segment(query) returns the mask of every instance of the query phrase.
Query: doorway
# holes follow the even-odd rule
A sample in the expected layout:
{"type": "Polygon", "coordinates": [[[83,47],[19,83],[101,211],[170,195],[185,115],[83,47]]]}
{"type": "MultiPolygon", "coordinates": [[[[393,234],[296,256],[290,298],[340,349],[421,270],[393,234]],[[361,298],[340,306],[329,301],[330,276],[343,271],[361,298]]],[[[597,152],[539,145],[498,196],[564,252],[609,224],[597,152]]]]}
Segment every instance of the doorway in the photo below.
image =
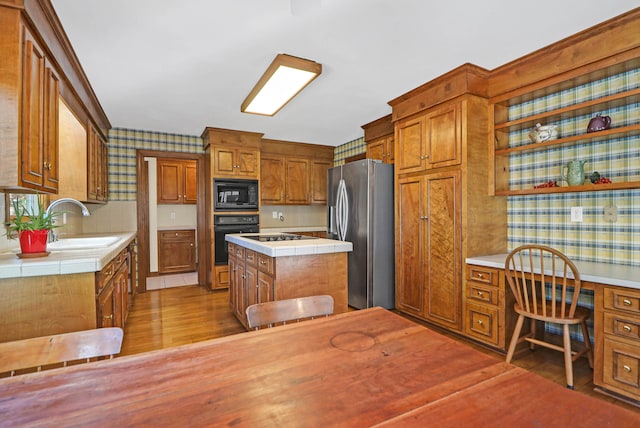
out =
{"type": "Polygon", "coordinates": [[[149,163],[147,159],[152,158],[193,160],[197,162],[196,232],[197,270],[197,284],[205,287],[208,276],[207,272],[211,270],[210,262],[206,250],[206,210],[205,197],[206,193],[205,186],[205,158],[204,154],[142,150],[136,150],[136,157],[137,189],[136,191],[137,209],[138,255],[138,292],[147,292],[147,279],[151,274],[151,266],[150,213],[149,197],[150,193],[149,182],[149,163]]]}

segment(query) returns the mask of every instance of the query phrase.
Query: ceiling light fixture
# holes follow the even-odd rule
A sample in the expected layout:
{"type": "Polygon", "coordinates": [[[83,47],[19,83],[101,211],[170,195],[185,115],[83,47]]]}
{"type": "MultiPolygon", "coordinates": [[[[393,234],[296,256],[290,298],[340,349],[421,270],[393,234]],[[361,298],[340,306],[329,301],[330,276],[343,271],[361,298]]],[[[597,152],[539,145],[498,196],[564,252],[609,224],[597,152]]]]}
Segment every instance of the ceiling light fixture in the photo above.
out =
{"type": "Polygon", "coordinates": [[[284,54],[278,54],[241,105],[241,112],[273,116],[287,103],[322,72],[322,65],[313,61],[284,54]]]}

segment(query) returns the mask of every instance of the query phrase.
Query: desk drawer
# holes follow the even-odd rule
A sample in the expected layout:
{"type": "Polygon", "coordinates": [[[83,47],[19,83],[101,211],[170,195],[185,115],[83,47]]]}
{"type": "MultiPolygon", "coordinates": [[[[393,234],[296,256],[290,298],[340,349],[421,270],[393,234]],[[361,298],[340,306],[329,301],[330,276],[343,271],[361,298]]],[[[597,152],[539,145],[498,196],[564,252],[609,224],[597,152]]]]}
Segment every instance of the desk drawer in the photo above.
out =
{"type": "Polygon", "coordinates": [[[500,271],[497,269],[481,266],[471,265],[467,265],[467,278],[480,283],[492,285],[497,286],[499,285],[499,279],[500,271]]]}
{"type": "Polygon", "coordinates": [[[637,400],[640,399],[640,346],[635,346],[605,338],[604,341],[604,368],[603,379],[606,387],[612,390],[629,396],[637,400]]]}
{"type": "Polygon", "coordinates": [[[604,312],[604,329],[605,333],[614,336],[637,341],[640,346],[640,319],[634,319],[631,317],[627,317],[614,313],[604,312]]]}
{"type": "Polygon", "coordinates": [[[498,305],[499,299],[499,289],[494,287],[488,286],[483,284],[479,284],[472,281],[466,282],[466,295],[468,299],[474,300],[483,303],[494,305],[498,305]]]}
{"type": "Polygon", "coordinates": [[[500,342],[498,334],[499,316],[498,309],[470,303],[465,304],[464,320],[465,324],[464,329],[466,334],[478,340],[494,346],[499,346],[500,342]]]}
{"type": "Polygon", "coordinates": [[[604,307],[607,309],[620,310],[640,315],[640,292],[618,288],[608,287],[604,289],[604,307]]]}

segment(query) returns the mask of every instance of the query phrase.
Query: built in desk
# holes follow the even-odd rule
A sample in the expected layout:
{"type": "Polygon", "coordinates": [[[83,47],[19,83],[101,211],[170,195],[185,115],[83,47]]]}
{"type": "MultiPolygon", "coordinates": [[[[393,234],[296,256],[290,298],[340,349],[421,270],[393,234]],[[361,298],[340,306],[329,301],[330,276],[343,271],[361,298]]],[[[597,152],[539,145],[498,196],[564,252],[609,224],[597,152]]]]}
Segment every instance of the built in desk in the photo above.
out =
{"type": "MultiPolygon", "coordinates": [[[[580,273],[582,289],[593,293],[593,299],[594,383],[599,391],[639,404],[640,400],[640,267],[633,266],[572,260],[580,273]]],[[[502,350],[508,345],[512,334],[515,317],[512,296],[504,277],[505,260],[508,254],[491,255],[467,258],[464,304],[465,335],[502,350]],[[496,294],[495,299],[489,301],[492,292],[496,294]]]]}
{"type": "Polygon", "coordinates": [[[637,427],[639,414],[564,387],[424,327],[384,309],[378,307],[166,349],[0,380],[0,411],[3,426],[161,426],[314,427],[427,426],[450,427],[473,426],[575,426],[578,410],[581,426],[637,427]]]}

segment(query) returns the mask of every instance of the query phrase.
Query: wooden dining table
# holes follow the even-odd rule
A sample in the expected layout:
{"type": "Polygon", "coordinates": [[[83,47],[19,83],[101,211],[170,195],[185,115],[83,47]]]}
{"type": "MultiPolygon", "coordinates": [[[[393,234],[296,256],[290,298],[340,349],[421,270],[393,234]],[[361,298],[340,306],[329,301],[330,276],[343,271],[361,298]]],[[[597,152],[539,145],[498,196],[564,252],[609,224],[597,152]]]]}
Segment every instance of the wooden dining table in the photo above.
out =
{"type": "Polygon", "coordinates": [[[146,353],[0,379],[0,426],[181,426],[290,427],[449,426],[541,426],[639,427],[640,414],[566,388],[424,327],[382,308],[373,308],[146,353]]]}

